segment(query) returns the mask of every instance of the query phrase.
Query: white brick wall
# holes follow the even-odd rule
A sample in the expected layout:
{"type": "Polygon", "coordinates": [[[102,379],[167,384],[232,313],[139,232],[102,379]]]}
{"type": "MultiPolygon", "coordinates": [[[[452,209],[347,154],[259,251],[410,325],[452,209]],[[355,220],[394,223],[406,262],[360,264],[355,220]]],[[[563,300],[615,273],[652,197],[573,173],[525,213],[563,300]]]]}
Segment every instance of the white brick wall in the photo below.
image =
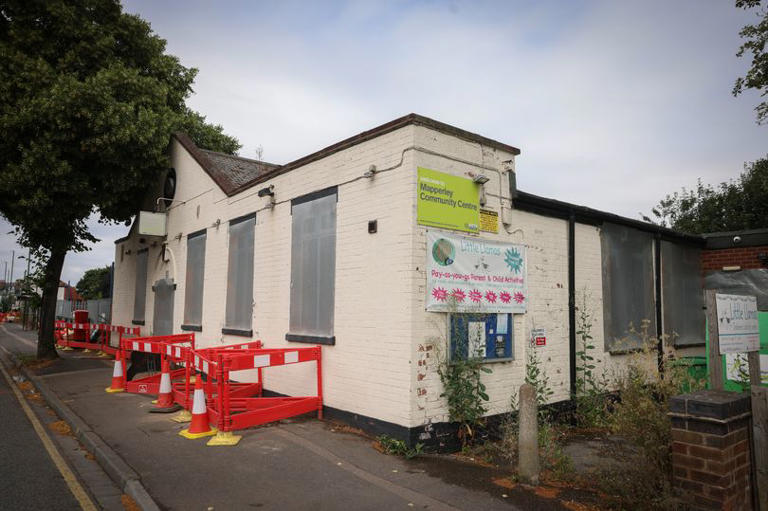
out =
{"type": "MultiPolygon", "coordinates": [[[[447,314],[425,312],[426,274],[426,228],[416,225],[416,169],[420,166],[460,176],[482,172],[491,179],[486,185],[487,207],[512,220],[508,229],[500,222],[500,234],[480,233],[483,239],[510,241],[527,245],[529,309],[525,315],[514,315],[514,361],[489,364],[494,373],[483,376],[490,397],[489,414],[509,411],[511,397],[523,381],[530,329],[545,328],[548,344],[538,351],[554,392],[552,402],[569,398],[567,221],[510,209],[508,182],[501,162],[514,159],[512,154],[466,141],[422,126],[410,125],[305,165],[232,197],[227,197],[175,140],[170,148],[173,165],[177,173],[177,202],[168,214],[167,262],[162,260],[160,243],[150,248],[145,334],[152,332],[153,282],[168,275],[177,283],[173,326],[178,333],[183,320],[187,234],[207,228],[202,332],[195,335],[199,346],[245,341],[242,337],[221,334],[225,316],[229,220],[256,211],[253,334],[269,347],[301,347],[306,345],[284,341],[288,328],[290,304],[291,199],[338,184],[334,334],[337,345],[323,347],[325,405],[410,427],[449,420],[436,367],[440,357],[447,356],[447,314]],[[256,197],[257,190],[270,184],[275,186],[276,208],[264,209],[268,199],[256,197]],[[370,179],[358,179],[373,164],[379,169],[393,168],[370,179]],[[368,220],[378,220],[378,233],[367,233],[368,220]]],[[[576,273],[577,305],[585,288],[594,314],[593,343],[602,351],[602,292],[599,230],[579,223],[576,228],[576,273]]],[[[128,325],[133,317],[135,254],[141,246],[136,235],[116,246],[114,323],[128,325]]],[[[310,363],[265,370],[265,386],[273,391],[295,395],[315,392],[314,368],[310,363]]],[[[623,358],[601,353],[600,362],[608,370],[620,366],[623,358]]]]}

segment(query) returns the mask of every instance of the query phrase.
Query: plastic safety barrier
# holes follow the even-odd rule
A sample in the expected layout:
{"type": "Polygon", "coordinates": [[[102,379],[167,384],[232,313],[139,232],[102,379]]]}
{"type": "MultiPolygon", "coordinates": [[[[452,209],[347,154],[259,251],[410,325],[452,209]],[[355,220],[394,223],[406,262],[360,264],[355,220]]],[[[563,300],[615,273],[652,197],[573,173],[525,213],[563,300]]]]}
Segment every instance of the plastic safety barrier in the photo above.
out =
{"type": "Polygon", "coordinates": [[[206,374],[208,382],[214,380],[219,383],[216,387],[210,386],[211,392],[206,391],[208,413],[212,423],[216,425],[219,431],[226,434],[238,430],[316,411],[321,419],[323,399],[321,349],[318,345],[314,347],[271,349],[250,349],[246,347],[238,349],[217,349],[197,350],[194,355],[194,368],[206,374]],[[261,397],[261,390],[263,383],[263,369],[297,363],[309,362],[316,361],[317,387],[317,396],[285,397],[261,397]],[[248,388],[231,381],[230,377],[232,372],[258,369],[259,381],[259,395],[250,394],[248,388]]]}
{"type": "Polygon", "coordinates": [[[66,348],[77,348],[101,351],[110,355],[116,355],[119,349],[120,344],[126,335],[140,335],[140,327],[127,327],[114,325],[95,323],[84,323],[61,321],[54,321],[56,345],[66,348]],[[91,340],[91,333],[95,331],[101,332],[96,343],[91,340]],[[117,346],[112,346],[112,334],[118,334],[117,346]]]}
{"type": "MultiPolygon", "coordinates": [[[[127,354],[131,352],[138,352],[159,355],[161,360],[175,363],[184,367],[170,371],[171,381],[184,377],[184,382],[174,384],[174,399],[184,407],[188,404],[190,393],[189,384],[190,380],[192,353],[195,346],[195,338],[194,333],[163,336],[139,337],[122,339],[120,343],[120,350],[117,356],[123,360],[123,367],[127,367],[126,362],[127,354]]],[[[161,374],[159,373],[125,382],[125,392],[145,394],[158,394],[160,386],[161,374]]]]}

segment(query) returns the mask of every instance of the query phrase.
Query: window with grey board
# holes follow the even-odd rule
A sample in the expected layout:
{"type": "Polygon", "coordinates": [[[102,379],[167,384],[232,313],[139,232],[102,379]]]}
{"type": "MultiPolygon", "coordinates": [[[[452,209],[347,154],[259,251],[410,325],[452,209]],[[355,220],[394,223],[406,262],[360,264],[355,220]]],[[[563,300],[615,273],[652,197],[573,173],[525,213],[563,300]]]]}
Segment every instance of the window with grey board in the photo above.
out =
{"type": "Polygon", "coordinates": [[[677,346],[704,344],[705,321],[701,269],[701,249],[662,240],[661,247],[663,326],[664,333],[677,346]]]}
{"type": "Polygon", "coordinates": [[[653,254],[653,235],[635,229],[614,224],[605,223],[601,231],[603,303],[604,321],[605,349],[612,352],[618,352],[642,348],[641,336],[629,329],[640,332],[644,323],[648,325],[647,333],[649,337],[656,337],[655,318],[655,286],[653,254]]]}
{"type": "Polygon", "coordinates": [[[202,315],[204,284],[205,252],[206,244],[206,234],[204,230],[203,232],[191,235],[187,238],[187,256],[185,288],[184,324],[188,326],[200,326],[202,321],[202,315]]]}
{"type": "Polygon", "coordinates": [[[147,285],[148,263],[148,249],[137,251],[136,261],[135,280],[135,290],[134,305],[133,322],[145,322],[145,312],[147,285]]]}
{"type": "Polygon", "coordinates": [[[226,304],[225,333],[240,333],[249,336],[252,325],[254,270],[254,249],[255,215],[230,221],[229,232],[229,245],[226,304]]]}
{"type": "Polygon", "coordinates": [[[291,283],[290,296],[290,322],[288,340],[333,343],[335,275],[336,213],[337,196],[335,189],[308,200],[296,200],[292,205],[291,283]]]}

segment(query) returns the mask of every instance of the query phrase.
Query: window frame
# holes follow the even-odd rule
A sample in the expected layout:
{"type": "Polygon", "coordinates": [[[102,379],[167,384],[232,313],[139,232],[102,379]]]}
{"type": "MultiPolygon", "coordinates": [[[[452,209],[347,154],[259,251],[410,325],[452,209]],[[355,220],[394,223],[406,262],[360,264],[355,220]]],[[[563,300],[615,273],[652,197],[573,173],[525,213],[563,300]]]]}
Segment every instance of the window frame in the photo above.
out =
{"type": "Polygon", "coordinates": [[[482,357],[472,357],[483,363],[508,362],[516,360],[514,347],[515,343],[514,320],[514,313],[473,313],[448,313],[449,346],[450,360],[467,360],[467,354],[460,353],[457,348],[459,347],[456,337],[457,330],[462,328],[459,323],[466,322],[466,332],[468,344],[468,322],[484,322],[485,340],[485,349],[482,357]],[[497,334],[498,318],[500,314],[507,314],[507,334],[497,334]],[[496,354],[494,345],[499,335],[505,336],[503,357],[496,354]],[[488,319],[493,319],[492,323],[488,319]]]}

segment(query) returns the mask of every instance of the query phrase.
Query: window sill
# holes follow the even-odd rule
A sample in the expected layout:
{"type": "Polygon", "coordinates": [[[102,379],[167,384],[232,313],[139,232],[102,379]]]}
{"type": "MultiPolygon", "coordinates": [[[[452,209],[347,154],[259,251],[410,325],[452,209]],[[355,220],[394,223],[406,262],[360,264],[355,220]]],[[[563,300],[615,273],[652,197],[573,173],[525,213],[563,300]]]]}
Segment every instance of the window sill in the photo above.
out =
{"type": "Polygon", "coordinates": [[[143,326],[145,325],[145,321],[143,320],[133,320],[130,322],[134,325],[139,325],[143,326]]]}
{"type": "MultiPolygon", "coordinates": [[[[503,358],[485,358],[477,360],[482,364],[503,363],[507,363],[514,362],[516,359],[513,357],[505,357],[503,358]]],[[[467,360],[465,359],[452,359],[451,362],[458,360],[467,360]]]]}
{"type": "Polygon", "coordinates": [[[285,339],[290,342],[295,342],[315,344],[330,345],[335,345],[335,336],[324,336],[306,335],[302,335],[287,333],[285,339]]]}
{"type": "Polygon", "coordinates": [[[184,331],[187,331],[202,332],[202,325],[183,324],[179,327],[184,331]]]}
{"type": "Polygon", "coordinates": [[[246,337],[253,337],[253,330],[236,329],[230,328],[222,328],[222,334],[228,335],[232,335],[246,337]]]}

